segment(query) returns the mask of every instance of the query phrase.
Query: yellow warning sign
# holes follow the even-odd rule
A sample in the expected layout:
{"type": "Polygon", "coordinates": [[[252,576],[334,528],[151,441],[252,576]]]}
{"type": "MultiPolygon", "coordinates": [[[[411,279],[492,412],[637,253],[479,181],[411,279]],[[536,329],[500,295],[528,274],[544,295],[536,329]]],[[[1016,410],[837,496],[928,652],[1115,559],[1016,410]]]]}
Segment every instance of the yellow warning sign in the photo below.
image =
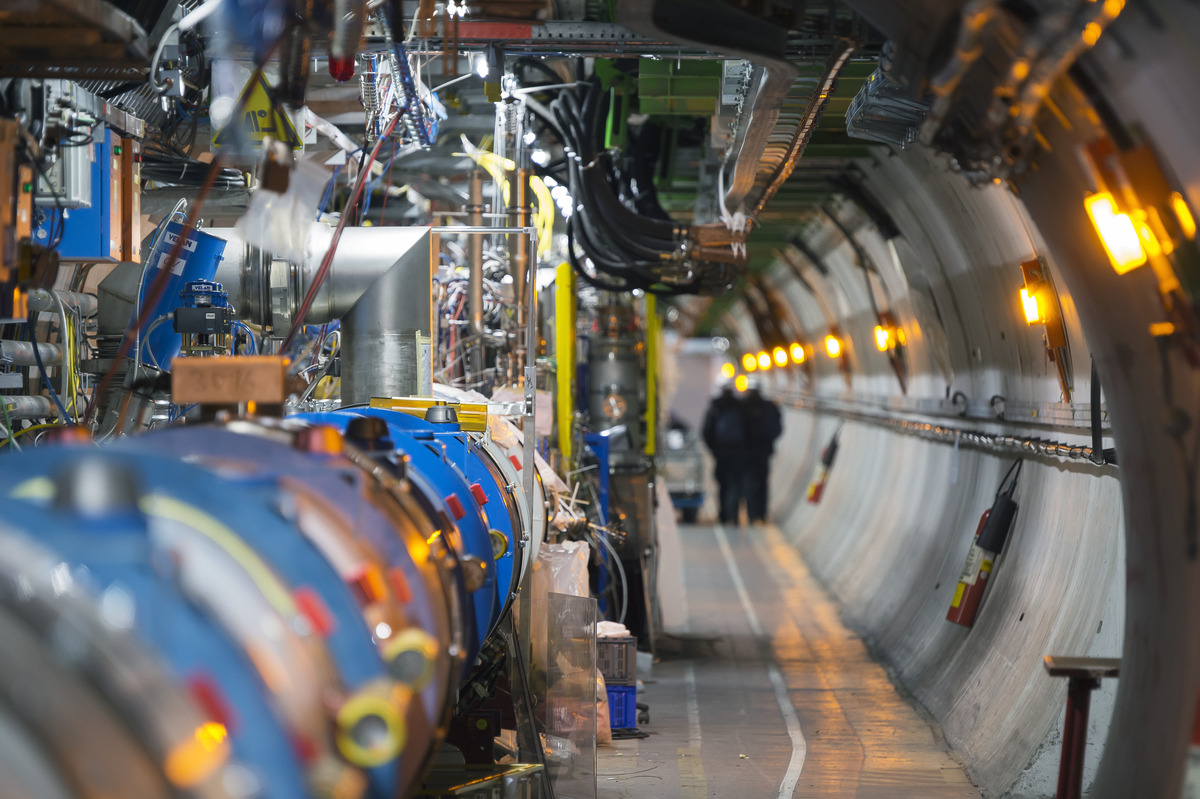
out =
{"type": "Polygon", "coordinates": [[[269,137],[290,145],[295,149],[303,149],[303,143],[290,117],[280,104],[273,100],[273,91],[260,71],[257,78],[246,85],[236,106],[240,110],[239,115],[218,131],[213,139],[214,146],[222,146],[237,140],[239,136],[248,141],[261,141],[269,137]]]}

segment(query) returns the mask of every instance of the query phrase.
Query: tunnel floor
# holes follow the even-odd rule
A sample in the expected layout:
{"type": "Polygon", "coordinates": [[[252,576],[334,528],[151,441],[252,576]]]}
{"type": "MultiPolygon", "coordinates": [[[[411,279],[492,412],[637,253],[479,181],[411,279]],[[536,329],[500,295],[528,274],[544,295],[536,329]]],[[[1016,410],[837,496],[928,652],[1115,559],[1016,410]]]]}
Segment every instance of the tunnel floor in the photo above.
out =
{"type": "Polygon", "coordinates": [[[670,634],[637,700],[649,705],[650,723],[640,726],[649,738],[620,740],[598,750],[598,798],[669,799],[795,797],[922,797],[940,799],[980,796],[929,721],[895,689],[882,666],[872,659],[860,638],[841,623],[836,606],[776,528],[680,527],[684,563],[682,596],[663,596],[663,602],[684,602],[687,626],[670,634]]]}

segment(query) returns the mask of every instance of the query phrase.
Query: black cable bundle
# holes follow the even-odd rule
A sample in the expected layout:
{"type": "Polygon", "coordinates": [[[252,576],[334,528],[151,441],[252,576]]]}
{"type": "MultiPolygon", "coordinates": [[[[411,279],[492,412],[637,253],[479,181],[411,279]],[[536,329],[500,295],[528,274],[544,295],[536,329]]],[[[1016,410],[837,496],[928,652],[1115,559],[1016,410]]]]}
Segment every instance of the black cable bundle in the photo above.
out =
{"type": "MultiPolygon", "coordinates": [[[[694,292],[699,286],[697,279],[676,287],[662,284],[663,267],[679,263],[686,240],[686,228],[671,221],[660,209],[652,216],[629,207],[620,197],[635,198],[640,194],[630,183],[631,175],[614,162],[612,155],[597,148],[597,127],[606,94],[595,77],[570,89],[560,89],[548,107],[534,101],[528,105],[541,124],[561,140],[568,157],[550,173],[557,175],[565,167],[566,183],[576,206],[567,226],[569,262],[583,281],[593,287],[613,291],[641,290],[666,296],[694,292]],[[596,273],[587,270],[578,250],[582,251],[596,273]]],[[[544,67],[547,77],[555,72],[544,67]]]]}
{"type": "MultiPolygon", "coordinates": [[[[210,164],[196,160],[157,154],[153,152],[145,152],[142,159],[141,176],[143,180],[155,182],[162,187],[189,187],[198,188],[203,185],[207,177],[210,164]]],[[[235,168],[222,168],[212,186],[217,189],[245,188],[246,184],[245,176],[235,168]]]]}

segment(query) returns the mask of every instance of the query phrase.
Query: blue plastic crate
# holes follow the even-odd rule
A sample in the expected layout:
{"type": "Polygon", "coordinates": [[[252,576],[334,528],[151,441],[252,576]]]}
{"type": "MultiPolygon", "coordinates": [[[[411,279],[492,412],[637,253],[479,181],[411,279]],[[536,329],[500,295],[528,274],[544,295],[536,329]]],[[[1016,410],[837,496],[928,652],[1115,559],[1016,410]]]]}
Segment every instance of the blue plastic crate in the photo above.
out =
{"type": "Polygon", "coordinates": [[[622,729],[635,728],[637,715],[636,700],[636,686],[606,686],[609,705],[610,727],[614,729],[622,729]]]}

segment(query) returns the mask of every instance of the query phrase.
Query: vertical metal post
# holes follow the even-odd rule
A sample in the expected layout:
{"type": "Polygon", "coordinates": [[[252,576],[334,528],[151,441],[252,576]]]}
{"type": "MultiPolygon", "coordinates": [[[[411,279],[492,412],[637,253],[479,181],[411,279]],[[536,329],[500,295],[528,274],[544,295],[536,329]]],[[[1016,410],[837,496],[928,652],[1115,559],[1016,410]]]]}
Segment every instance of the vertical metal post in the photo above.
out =
{"type": "MultiPolygon", "coordinates": [[[[517,304],[518,311],[523,323],[525,314],[524,304],[527,299],[525,294],[531,260],[530,243],[531,239],[529,235],[523,234],[516,237],[513,257],[514,285],[519,293],[517,304]]],[[[530,225],[531,209],[529,199],[529,188],[530,170],[522,167],[515,172],[515,200],[516,226],[526,228],[530,225]]]]}
{"type": "MultiPolygon", "coordinates": [[[[536,441],[535,415],[536,405],[536,325],[537,311],[536,268],[532,267],[527,270],[525,286],[527,305],[525,332],[526,341],[530,343],[525,352],[524,386],[525,408],[523,436],[525,466],[524,471],[525,490],[532,514],[534,497],[536,463],[534,458],[536,441]]],[[[536,229],[529,227],[522,236],[529,246],[529,252],[536,252],[536,229]]]]}
{"type": "MultiPolygon", "coordinates": [[[[474,388],[482,378],[483,370],[483,273],[482,263],[483,241],[480,235],[468,235],[469,276],[468,283],[468,305],[469,317],[468,334],[470,342],[467,372],[468,387],[474,388]]],[[[482,194],[483,174],[479,169],[471,173],[469,183],[469,224],[473,227],[480,227],[482,223],[482,194]]]]}
{"type": "Polygon", "coordinates": [[[1081,799],[1084,763],[1091,692],[1099,686],[1100,680],[1084,677],[1072,677],[1069,681],[1067,706],[1064,726],[1062,754],[1056,795],[1056,799],[1081,799]]]}
{"type": "Polygon", "coordinates": [[[1068,697],[1062,743],[1062,751],[1056,799],[1080,799],[1082,794],[1084,765],[1091,692],[1099,687],[1102,677],[1116,678],[1119,674],[1120,660],[1110,658],[1048,656],[1043,659],[1044,667],[1051,677],[1068,677],[1068,697]]]}
{"type": "MultiPolygon", "coordinates": [[[[529,346],[526,351],[525,379],[524,383],[525,411],[523,419],[523,468],[524,488],[530,512],[530,520],[534,518],[536,466],[535,454],[536,438],[536,346],[529,346]]],[[[530,633],[532,621],[532,604],[528,584],[532,576],[532,567],[527,572],[519,589],[521,593],[519,627],[519,636],[515,646],[520,647],[526,663],[530,662],[530,633]]],[[[527,298],[526,337],[528,342],[533,342],[537,315],[536,266],[527,270],[527,298]]],[[[531,252],[536,252],[536,228],[530,227],[522,234],[522,238],[528,238],[531,252]]],[[[526,542],[526,546],[532,546],[532,542],[526,542]]]]}

